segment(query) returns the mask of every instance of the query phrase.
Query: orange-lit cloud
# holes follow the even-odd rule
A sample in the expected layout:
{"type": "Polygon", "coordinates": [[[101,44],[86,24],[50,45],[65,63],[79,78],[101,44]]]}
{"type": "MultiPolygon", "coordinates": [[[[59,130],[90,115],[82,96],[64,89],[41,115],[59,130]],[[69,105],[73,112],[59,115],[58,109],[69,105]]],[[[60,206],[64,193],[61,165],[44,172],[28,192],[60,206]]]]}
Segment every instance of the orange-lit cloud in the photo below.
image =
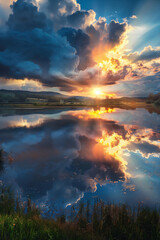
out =
{"type": "Polygon", "coordinates": [[[133,15],[129,18],[133,19],[137,19],[138,17],[135,15],[133,15]]]}

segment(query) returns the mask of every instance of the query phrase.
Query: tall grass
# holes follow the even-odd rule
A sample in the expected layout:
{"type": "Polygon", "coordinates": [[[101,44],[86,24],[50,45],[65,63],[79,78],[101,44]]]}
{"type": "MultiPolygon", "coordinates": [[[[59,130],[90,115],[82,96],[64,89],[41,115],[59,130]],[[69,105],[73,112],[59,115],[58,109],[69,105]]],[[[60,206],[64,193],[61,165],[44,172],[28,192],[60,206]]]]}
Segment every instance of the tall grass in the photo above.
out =
{"type": "Polygon", "coordinates": [[[51,239],[56,240],[82,240],[80,239],[87,240],[126,240],[160,240],[160,212],[156,209],[151,209],[146,207],[138,206],[137,208],[133,209],[125,205],[104,204],[102,201],[98,201],[91,205],[88,202],[85,204],[81,202],[76,210],[76,206],[72,206],[69,216],[62,215],[54,219],[45,219],[40,216],[40,212],[29,199],[26,204],[21,204],[8,189],[2,191],[0,199],[0,239],[9,240],[47,240],[51,239]]]}

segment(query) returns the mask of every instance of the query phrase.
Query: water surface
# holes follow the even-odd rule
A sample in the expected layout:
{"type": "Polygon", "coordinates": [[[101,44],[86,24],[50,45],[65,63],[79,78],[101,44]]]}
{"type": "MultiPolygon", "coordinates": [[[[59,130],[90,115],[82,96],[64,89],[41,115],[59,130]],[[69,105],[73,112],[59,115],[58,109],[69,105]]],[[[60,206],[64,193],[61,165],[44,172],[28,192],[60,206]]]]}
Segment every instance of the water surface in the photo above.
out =
{"type": "Polygon", "coordinates": [[[122,203],[126,203],[130,205],[135,205],[139,202],[152,206],[160,203],[160,115],[153,113],[151,114],[147,111],[143,109],[132,110],[112,109],[102,108],[97,110],[91,109],[81,109],[35,110],[29,111],[21,110],[17,111],[9,110],[1,111],[0,118],[0,144],[7,154],[3,168],[0,173],[0,179],[4,184],[13,188],[15,192],[19,193],[22,199],[30,199],[41,206],[45,210],[54,209],[62,209],[75,203],[80,200],[86,201],[88,199],[92,200],[99,198],[106,202],[122,203]]]}

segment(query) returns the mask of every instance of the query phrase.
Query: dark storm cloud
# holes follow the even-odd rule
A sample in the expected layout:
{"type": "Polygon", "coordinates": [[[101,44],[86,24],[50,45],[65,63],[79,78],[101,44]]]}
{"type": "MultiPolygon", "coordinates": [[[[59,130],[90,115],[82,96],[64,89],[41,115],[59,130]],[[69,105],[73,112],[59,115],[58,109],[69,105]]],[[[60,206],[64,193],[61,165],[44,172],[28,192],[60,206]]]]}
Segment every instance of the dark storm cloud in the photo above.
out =
{"type": "Polygon", "coordinates": [[[11,6],[13,13],[9,17],[7,24],[8,24],[8,30],[1,32],[0,39],[0,76],[10,80],[12,78],[17,79],[25,79],[23,78],[33,79],[37,80],[48,86],[60,86],[64,84],[64,89],[66,81],[68,82],[67,76],[71,76],[73,72],[74,72],[78,65],[78,56],[75,55],[76,50],[69,44],[65,38],[59,35],[52,31],[51,22],[52,21],[48,20],[44,13],[39,12],[37,7],[30,1],[19,0],[11,6]]]}
{"type": "Polygon", "coordinates": [[[40,9],[42,9],[47,15],[48,17],[48,14],[53,21],[53,22],[55,30],[58,30],[63,27],[73,27],[77,29],[79,28],[83,28],[87,25],[90,25],[95,19],[95,12],[92,10],[87,10],[89,11],[83,10],[81,10],[80,6],[76,1],[72,0],[47,0],[41,3],[40,4],[40,9]]]}
{"type": "Polygon", "coordinates": [[[113,20],[108,24],[106,23],[106,19],[101,18],[93,25],[91,25],[86,28],[86,31],[90,37],[92,46],[95,46],[99,44],[108,45],[108,48],[112,48],[116,46],[117,45],[119,45],[123,37],[123,36],[127,29],[127,25],[124,21],[124,23],[120,23],[113,20]]]}
{"type": "MultiPolygon", "coordinates": [[[[89,48],[90,40],[88,35],[81,30],[69,29],[61,30],[61,36],[55,33],[52,29],[51,19],[50,21],[44,13],[38,11],[38,8],[30,1],[19,0],[11,5],[12,11],[7,22],[8,30],[0,35],[0,77],[3,77],[7,79],[23,79],[25,78],[38,80],[47,86],[58,86],[61,90],[70,91],[74,89],[73,83],[70,79],[77,68],[83,69],[94,64],[91,58],[91,51],[89,48]]],[[[62,5],[67,13],[72,15],[72,12],[77,9],[74,1],[67,2],[63,1],[62,5]]],[[[59,7],[58,1],[53,4],[59,7]]],[[[89,16],[86,11],[85,13],[88,17],[89,16]]]]}
{"type": "Polygon", "coordinates": [[[67,23],[68,25],[73,27],[76,28],[80,28],[86,26],[86,24],[90,25],[90,17],[92,21],[93,18],[94,20],[94,11],[90,10],[88,11],[80,10],[82,11],[77,11],[72,14],[73,15],[68,15],[67,18],[67,23]]]}
{"type": "Polygon", "coordinates": [[[113,46],[118,45],[120,42],[123,35],[126,30],[127,24],[125,23],[120,23],[112,20],[109,24],[108,27],[107,32],[108,30],[108,39],[107,39],[110,45],[111,44],[113,46]]]}
{"type": "Polygon", "coordinates": [[[91,25],[87,27],[86,30],[87,34],[90,36],[92,44],[94,47],[100,40],[100,32],[98,30],[97,31],[93,25],[91,25]]]}
{"type": "Polygon", "coordinates": [[[70,44],[71,46],[75,48],[77,52],[76,53],[79,57],[79,64],[78,68],[79,70],[83,70],[88,67],[94,65],[94,63],[91,56],[90,41],[90,37],[85,33],[81,30],[80,29],[78,30],[71,28],[62,28],[59,32],[60,35],[67,38],[67,40],[70,44]]]}
{"type": "Polygon", "coordinates": [[[67,74],[76,67],[77,62],[77,58],[75,55],[75,50],[61,37],[54,33],[49,34],[40,29],[35,29],[28,32],[19,32],[11,31],[7,32],[0,36],[0,41],[2,44],[3,51],[0,52],[0,76],[8,78],[22,78],[22,79],[26,77],[35,79],[39,79],[45,83],[45,79],[49,79],[53,77],[58,73],[62,73],[67,74]]]}
{"type": "Polygon", "coordinates": [[[68,15],[72,14],[72,13],[80,10],[80,5],[75,2],[77,1],[69,0],[47,0],[41,3],[40,4],[41,8],[46,10],[48,14],[49,13],[52,13],[54,18],[57,18],[59,15],[59,17],[63,15],[68,15]]]}
{"type": "Polygon", "coordinates": [[[29,31],[35,28],[38,28],[46,30],[46,31],[52,28],[52,24],[50,20],[48,20],[44,13],[38,11],[37,7],[30,2],[29,1],[25,2],[24,0],[19,0],[15,2],[14,1],[12,6],[11,4],[11,8],[13,13],[9,15],[9,20],[8,18],[7,25],[8,25],[10,29],[18,31],[29,31]]]}
{"type": "MultiPolygon", "coordinates": [[[[54,80],[56,81],[59,79],[63,78],[63,76],[71,73],[76,69],[78,62],[78,58],[75,54],[75,49],[71,47],[65,39],[53,32],[48,33],[40,29],[36,28],[30,31],[21,32],[15,31],[9,29],[7,32],[1,33],[0,40],[1,45],[0,50],[0,77],[22,79],[26,78],[39,80],[45,84],[48,85],[54,86],[54,80]]],[[[21,22],[21,28],[24,23],[21,22]]]]}

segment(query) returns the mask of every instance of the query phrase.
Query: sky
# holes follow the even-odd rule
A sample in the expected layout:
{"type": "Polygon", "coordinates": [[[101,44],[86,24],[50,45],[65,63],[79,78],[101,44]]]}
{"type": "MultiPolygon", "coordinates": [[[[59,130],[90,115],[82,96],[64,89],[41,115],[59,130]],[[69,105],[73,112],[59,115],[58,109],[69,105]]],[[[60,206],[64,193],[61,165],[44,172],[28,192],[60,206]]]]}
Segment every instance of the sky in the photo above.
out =
{"type": "Polygon", "coordinates": [[[71,95],[89,96],[93,97],[97,95],[102,98],[107,96],[143,96],[147,96],[151,93],[156,93],[160,92],[160,16],[159,12],[160,6],[160,0],[86,0],[19,0],[15,1],[9,0],[0,0],[0,89],[14,89],[34,91],[55,91],[71,95]]]}

